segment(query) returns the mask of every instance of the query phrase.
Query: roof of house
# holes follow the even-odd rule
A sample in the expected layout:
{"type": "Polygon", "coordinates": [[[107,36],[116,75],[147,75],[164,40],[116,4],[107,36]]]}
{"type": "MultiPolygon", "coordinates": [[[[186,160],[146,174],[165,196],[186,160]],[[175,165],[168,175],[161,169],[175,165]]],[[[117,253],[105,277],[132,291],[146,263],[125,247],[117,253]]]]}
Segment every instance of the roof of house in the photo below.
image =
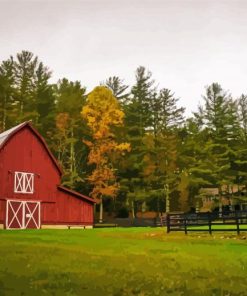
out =
{"type": "Polygon", "coordinates": [[[207,195],[218,195],[219,193],[219,189],[217,188],[201,188],[199,191],[200,194],[207,195]]]}
{"type": "Polygon", "coordinates": [[[45,148],[51,159],[55,165],[61,176],[62,174],[62,170],[60,166],[55,158],[49,149],[45,141],[35,128],[33,128],[30,122],[24,122],[8,130],[7,130],[0,134],[0,150],[2,149],[13,136],[21,130],[26,127],[30,129],[42,144],[44,148],[45,148]]]}
{"type": "Polygon", "coordinates": [[[65,191],[66,193],[70,193],[69,194],[74,196],[80,199],[86,200],[93,203],[96,203],[97,201],[89,197],[79,193],[73,190],[67,188],[61,185],[59,185],[57,186],[59,190],[65,191]]]}

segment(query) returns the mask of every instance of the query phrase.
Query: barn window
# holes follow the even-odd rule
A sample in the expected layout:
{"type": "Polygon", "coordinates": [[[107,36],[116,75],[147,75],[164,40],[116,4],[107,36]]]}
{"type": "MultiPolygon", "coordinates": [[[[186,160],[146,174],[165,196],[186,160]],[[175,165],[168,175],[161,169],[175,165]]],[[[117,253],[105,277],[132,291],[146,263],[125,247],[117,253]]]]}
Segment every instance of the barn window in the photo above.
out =
{"type": "Polygon", "coordinates": [[[14,188],[14,192],[17,193],[27,193],[32,194],[34,191],[34,175],[33,173],[19,172],[15,172],[14,188]]]}

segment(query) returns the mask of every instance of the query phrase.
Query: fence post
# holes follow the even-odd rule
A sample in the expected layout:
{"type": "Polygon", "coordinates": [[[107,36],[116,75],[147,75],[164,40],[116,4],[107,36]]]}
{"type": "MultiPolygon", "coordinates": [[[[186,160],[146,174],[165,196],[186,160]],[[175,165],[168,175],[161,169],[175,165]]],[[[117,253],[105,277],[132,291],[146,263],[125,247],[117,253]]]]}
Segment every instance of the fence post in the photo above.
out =
{"type": "Polygon", "coordinates": [[[209,232],[210,236],[212,234],[212,230],[211,217],[209,212],[208,214],[208,220],[209,232]]]}
{"type": "Polygon", "coordinates": [[[170,217],[168,213],[166,215],[166,221],[167,229],[167,233],[171,232],[170,231],[170,217]]]}
{"type": "Polygon", "coordinates": [[[187,219],[185,214],[184,216],[184,226],[185,234],[187,234],[187,219]]]}
{"type": "Polygon", "coordinates": [[[237,215],[237,212],[235,212],[236,223],[237,229],[237,234],[239,235],[240,234],[239,223],[239,219],[237,215]]]}

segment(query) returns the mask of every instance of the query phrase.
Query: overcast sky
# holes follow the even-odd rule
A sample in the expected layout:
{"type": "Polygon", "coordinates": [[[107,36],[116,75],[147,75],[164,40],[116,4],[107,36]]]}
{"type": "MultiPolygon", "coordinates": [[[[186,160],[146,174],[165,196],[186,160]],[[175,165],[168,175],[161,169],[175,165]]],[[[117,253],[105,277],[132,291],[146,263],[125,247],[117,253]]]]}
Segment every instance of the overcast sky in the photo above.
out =
{"type": "Polygon", "coordinates": [[[65,77],[71,80],[78,80],[87,87],[88,91],[110,76],[116,75],[125,80],[125,84],[134,84],[135,70],[139,65],[143,65],[151,71],[160,88],[169,88],[180,98],[180,102],[187,110],[187,115],[196,110],[202,95],[205,91],[205,86],[217,81],[236,98],[247,91],[247,1],[194,0],[153,0],[149,1],[139,0],[45,0],[0,0],[0,62],[24,49],[32,52],[40,58],[53,72],[52,81],[56,82],[60,78],[65,77]]]}

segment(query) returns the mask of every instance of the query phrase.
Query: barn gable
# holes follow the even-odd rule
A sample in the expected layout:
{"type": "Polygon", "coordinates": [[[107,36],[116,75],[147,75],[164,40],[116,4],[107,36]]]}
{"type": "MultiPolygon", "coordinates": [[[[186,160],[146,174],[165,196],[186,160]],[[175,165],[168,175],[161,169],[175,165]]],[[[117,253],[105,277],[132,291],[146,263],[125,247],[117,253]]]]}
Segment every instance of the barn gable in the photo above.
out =
{"type": "Polygon", "coordinates": [[[24,128],[29,128],[31,131],[42,144],[46,151],[49,156],[57,169],[60,175],[62,175],[62,170],[60,166],[53,155],[50,151],[46,143],[42,137],[32,126],[30,122],[24,122],[0,134],[0,150],[4,148],[4,147],[13,136],[24,128]]]}

